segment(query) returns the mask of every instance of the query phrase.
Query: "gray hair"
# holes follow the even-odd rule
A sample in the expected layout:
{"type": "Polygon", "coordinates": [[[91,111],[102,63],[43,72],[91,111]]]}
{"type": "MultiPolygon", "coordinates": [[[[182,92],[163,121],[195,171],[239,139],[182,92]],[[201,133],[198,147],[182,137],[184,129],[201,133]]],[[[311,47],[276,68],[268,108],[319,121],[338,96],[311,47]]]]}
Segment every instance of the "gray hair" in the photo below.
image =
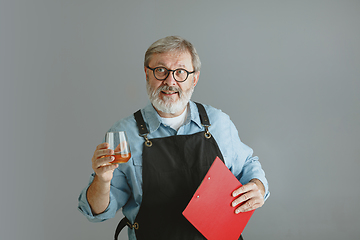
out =
{"type": "Polygon", "coordinates": [[[145,54],[144,63],[144,67],[148,67],[148,65],[150,61],[153,54],[157,54],[164,53],[172,51],[186,52],[187,51],[191,54],[193,67],[195,72],[201,71],[200,70],[201,66],[201,62],[196,50],[194,46],[188,41],[178,36],[169,36],[158,40],[151,45],[147,50],[145,54]]]}

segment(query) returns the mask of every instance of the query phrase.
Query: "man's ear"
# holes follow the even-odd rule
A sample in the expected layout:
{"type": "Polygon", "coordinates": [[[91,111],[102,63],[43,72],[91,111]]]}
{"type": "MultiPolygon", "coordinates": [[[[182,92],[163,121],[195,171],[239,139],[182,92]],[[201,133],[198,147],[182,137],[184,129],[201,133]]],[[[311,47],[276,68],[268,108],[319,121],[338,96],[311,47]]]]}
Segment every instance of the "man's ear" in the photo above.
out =
{"type": "Polygon", "coordinates": [[[147,67],[144,67],[145,74],[146,78],[147,81],[148,77],[147,67]]]}
{"type": "Polygon", "coordinates": [[[197,84],[199,79],[200,73],[200,71],[196,72],[194,74],[194,82],[193,80],[194,84],[194,88],[197,84]]]}

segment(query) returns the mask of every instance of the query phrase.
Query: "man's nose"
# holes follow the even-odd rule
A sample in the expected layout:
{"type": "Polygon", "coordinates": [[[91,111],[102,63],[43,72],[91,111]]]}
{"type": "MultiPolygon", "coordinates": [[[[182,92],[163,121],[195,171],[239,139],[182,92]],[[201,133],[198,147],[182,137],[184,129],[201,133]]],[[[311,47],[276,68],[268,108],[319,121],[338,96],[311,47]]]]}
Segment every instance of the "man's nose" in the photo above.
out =
{"type": "Polygon", "coordinates": [[[164,84],[167,84],[169,86],[173,86],[177,84],[176,80],[174,79],[173,72],[169,72],[168,76],[167,77],[164,81],[164,84]]]}

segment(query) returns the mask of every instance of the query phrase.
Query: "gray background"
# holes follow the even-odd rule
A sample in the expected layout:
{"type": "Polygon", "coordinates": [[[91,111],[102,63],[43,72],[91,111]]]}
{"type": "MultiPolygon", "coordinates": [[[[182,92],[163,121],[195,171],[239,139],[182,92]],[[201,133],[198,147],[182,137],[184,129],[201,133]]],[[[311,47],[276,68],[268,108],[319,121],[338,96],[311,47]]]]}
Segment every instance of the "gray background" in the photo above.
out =
{"type": "MultiPolygon", "coordinates": [[[[199,82],[192,99],[218,107],[228,113],[238,128],[242,141],[251,146],[260,158],[270,184],[271,196],[263,207],[255,212],[244,232],[245,239],[360,239],[359,179],[360,105],[360,0],[250,1],[194,1],[158,1],[32,0],[0,0],[1,156],[0,180],[1,192],[1,210],[0,239],[111,239],[117,222],[122,217],[119,211],[116,218],[102,223],[90,223],[77,211],[77,196],[86,185],[92,171],[90,162],[94,150],[106,131],[116,120],[128,116],[147,103],[143,65],[143,55],[149,45],[156,40],[168,35],[179,35],[189,40],[196,46],[203,64],[199,82]]],[[[127,239],[125,231],[120,239],[127,239]]]]}

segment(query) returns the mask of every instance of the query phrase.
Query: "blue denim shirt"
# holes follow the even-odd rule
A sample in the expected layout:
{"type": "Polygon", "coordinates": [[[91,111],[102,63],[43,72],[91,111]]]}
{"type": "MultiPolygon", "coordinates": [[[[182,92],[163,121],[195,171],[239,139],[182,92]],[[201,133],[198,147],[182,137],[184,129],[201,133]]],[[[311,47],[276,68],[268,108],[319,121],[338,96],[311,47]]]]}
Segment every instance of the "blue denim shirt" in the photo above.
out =
{"type": "MultiPolygon", "coordinates": [[[[86,195],[87,190],[94,178],[94,172],[90,178],[89,185],[80,193],[78,209],[92,222],[100,222],[114,217],[116,212],[122,208],[123,213],[130,221],[134,222],[142,201],[142,151],[144,143],[144,139],[139,135],[135,119],[132,115],[117,122],[111,127],[109,131],[126,131],[130,145],[132,157],[127,163],[119,164],[119,168],[115,169],[111,183],[110,202],[107,209],[102,213],[98,215],[93,215],[87,200],[86,195]]],[[[265,187],[265,200],[269,197],[268,184],[265,175],[257,156],[253,156],[253,150],[249,147],[241,142],[236,128],[228,116],[220,110],[207,105],[204,105],[211,124],[209,131],[215,139],[222,153],[226,165],[242,184],[246,184],[253,178],[259,179],[265,187]]],[[[204,130],[200,120],[199,114],[195,103],[190,101],[189,105],[190,111],[184,125],[180,127],[177,131],[161,123],[160,117],[156,111],[150,103],[146,107],[141,110],[149,132],[148,139],[166,137],[174,135],[187,135],[196,133],[204,130]]],[[[133,230],[129,229],[129,239],[136,239],[135,235],[133,230]]]]}

